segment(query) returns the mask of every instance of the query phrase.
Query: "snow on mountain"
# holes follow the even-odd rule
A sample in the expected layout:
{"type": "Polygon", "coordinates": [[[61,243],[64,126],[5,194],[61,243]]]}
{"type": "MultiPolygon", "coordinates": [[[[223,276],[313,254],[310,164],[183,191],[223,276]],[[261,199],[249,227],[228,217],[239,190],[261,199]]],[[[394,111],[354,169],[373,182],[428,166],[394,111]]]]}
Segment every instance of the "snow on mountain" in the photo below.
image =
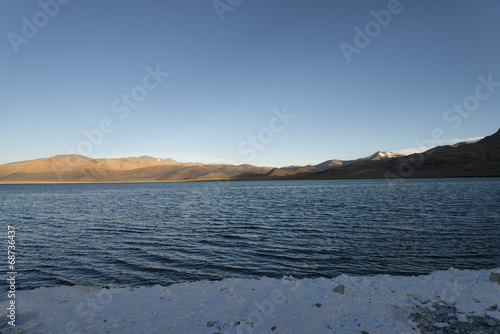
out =
{"type": "Polygon", "coordinates": [[[395,153],[393,152],[378,151],[373,154],[365,158],[359,159],[356,161],[369,160],[382,160],[395,158],[397,157],[404,156],[404,154],[395,153]]]}

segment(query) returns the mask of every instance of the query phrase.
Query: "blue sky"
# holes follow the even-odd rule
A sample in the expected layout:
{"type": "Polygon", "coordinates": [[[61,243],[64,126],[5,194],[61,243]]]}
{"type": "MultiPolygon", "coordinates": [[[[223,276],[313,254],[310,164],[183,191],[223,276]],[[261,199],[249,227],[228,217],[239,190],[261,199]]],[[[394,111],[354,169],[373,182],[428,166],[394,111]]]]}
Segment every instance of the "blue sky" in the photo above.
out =
{"type": "Polygon", "coordinates": [[[246,163],[279,166],[320,162],[331,158],[350,159],[366,156],[378,150],[399,151],[492,134],[500,127],[500,2],[495,0],[473,1],[444,0],[358,1],[232,0],[204,1],[133,1],[61,0],[21,1],[7,0],[0,3],[0,92],[0,164],[70,153],[80,153],[92,157],[119,157],[149,155],[183,161],[246,163]],[[460,110],[452,106],[466,103],[467,108],[460,110]]]}

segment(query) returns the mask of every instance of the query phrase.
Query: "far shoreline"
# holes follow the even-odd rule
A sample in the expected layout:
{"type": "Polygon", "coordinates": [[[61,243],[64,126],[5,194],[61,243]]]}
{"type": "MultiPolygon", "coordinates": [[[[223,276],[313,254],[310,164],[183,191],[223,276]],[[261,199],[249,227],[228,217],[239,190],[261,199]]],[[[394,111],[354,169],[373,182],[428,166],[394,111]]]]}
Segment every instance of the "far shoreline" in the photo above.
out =
{"type": "Polygon", "coordinates": [[[438,176],[434,177],[428,176],[430,177],[420,177],[394,178],[317,178],[311,179],[289,178],[274,178],[258,179],[254,178],[244,179],[204,179],[182,180],[134,180],[112,181],[0,181],[0,185],[14,185],[43,184],[117,184],[140,183],[173,183],[196,182],[250,182],[273,181],[339,181],[374,180],[385,180],[390,181],[432,179],[471,179],[500,178],[500,176],[463,176],[459,177],[455,176],[447,177],[438,176]]]}

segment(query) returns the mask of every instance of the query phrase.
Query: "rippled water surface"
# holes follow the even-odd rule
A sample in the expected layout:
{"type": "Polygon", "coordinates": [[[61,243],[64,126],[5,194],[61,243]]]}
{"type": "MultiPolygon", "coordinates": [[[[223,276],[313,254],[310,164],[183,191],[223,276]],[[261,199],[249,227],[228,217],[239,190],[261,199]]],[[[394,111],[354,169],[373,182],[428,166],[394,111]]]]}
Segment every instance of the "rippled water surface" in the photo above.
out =
{"type": "Polygon", "coordinates": [[[84,285],[139,286],[236,277],[252,278],[291,275],[295,277],[332,277],[343,273],[359,275],[386,274],[422,274],[451,267],[466,269],[484,269],[500,266],[500,179],[452,179],[408,180],[296,181],[85,184],[0,185],[0,219],[5,230],[8,223],[16,227],[19,288],[79,284],[84,285]]]}

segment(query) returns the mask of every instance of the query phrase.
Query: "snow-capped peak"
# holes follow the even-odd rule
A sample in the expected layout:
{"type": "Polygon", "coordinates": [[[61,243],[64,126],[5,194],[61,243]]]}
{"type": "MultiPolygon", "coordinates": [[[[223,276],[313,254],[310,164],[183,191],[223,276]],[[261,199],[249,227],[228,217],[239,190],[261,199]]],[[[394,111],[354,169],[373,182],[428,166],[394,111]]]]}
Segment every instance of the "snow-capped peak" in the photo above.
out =
{"type": "Polygon", "coordinates": [[[377,151],[377,152],[365,158],[365,160],[380,160],[391,159],[397,157],[404,156],[404,154],[395,153],[393,152],[377,151]]]}

